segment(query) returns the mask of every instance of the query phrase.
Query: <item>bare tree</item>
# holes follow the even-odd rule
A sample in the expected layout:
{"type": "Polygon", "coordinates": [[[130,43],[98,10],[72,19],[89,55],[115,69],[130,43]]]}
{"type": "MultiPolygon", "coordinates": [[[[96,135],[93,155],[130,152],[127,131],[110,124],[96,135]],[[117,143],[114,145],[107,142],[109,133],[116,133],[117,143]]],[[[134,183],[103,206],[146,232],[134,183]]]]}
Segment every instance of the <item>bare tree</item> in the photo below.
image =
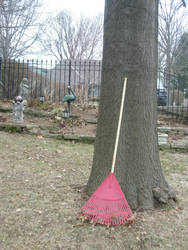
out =
{"type": "Polygon", "coordinates": [[[185,8],[186,6],[186,1],[184,0],[182,0],[182,4],[185,8]]]}
{"type": "Polygon", "coordinates": [[[188,68],[188,33],[186,32],[184,32],[178,44],[177,50],[176,51],[174,65],[176,69],[176,72],[183,71],[187,68],[188,68]]]}
{"type": "Polygon", "coordinates": [[[55,56],[58,61],[62,61],[64,59],[73,59],[77,60],[84,59],[96,59],[100,58],[102,51],[102,41],[103,19],[102,15],[95,16],[97,17],[89,18],[81,15],[78,21],[74,20],[70,12],[65,10],[56,15],[54,18],[50,18],[46,21],[46,25],[43,31],[43,36],[41,40],[41,44],[45,52],[51,55],[55,56]]]}
{"type": "Polygon", "coordinates": [[[2,0],[0,3],[0,52],[1,56],[5,59],[10,58],[16,58],[24,55],[28,49],[32,46],[38,37],[38,30],[39,30],[37,22],[37,11],[40,6],[39,5],[40,0],[2,0]]]}
{"type": "Polygon", "coordinates": [[[175,56],[180,39],[183,33],[183,23],[185,16],[185,15],[182,9],[182,5],[185,6],[185,1],[179,0],[180,1],[174,0],[162,0],[161,2],[160,0],[159,11],[159,67],[164,69],[169,72],[169,73],[173,71],[173,67],[175,56]]]}

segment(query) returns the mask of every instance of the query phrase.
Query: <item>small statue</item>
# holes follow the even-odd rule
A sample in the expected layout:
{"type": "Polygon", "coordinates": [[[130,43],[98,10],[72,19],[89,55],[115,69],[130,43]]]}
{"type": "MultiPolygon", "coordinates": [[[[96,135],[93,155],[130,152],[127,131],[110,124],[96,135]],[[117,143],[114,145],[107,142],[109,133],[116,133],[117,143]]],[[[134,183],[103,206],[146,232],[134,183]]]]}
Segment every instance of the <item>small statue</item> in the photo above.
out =
{"type": "Polygon", "coordinates": [[[19,92],[18,96],[16,96],[13,102],[13,121],[16,122],[23,122],[24,120],[24,116],[23,112],[26,104],[27,104],[27,99],[29,95],[29,89],[28,80],[27,78],[23,78],[20,84],[19,88],[19,92]]]}
{"type": "Polygon", "coordinates": [[[19,123],[19,122],[23,122],[24,120],[24,115],[23,113],[25,104],[26,104],[22,97],[20,96],[16,96],[13,102],[13,121],[19,123]]]}
{"type": "Polygon", "coordinates": [[[23,78],[20,84],[19,88],[19,92],[18,96],[21,96],[24,101],[28,99],[29,95],[29,87],[28,80],[27,78],[23,78]]]}

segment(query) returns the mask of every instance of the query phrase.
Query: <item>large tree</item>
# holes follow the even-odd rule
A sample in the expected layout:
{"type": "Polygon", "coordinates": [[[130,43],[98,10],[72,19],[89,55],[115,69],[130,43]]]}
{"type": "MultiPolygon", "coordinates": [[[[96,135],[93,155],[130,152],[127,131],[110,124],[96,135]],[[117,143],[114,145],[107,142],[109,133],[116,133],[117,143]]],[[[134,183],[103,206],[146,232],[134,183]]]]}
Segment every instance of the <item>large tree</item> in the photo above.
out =
{"type": "Polygon", "coordinates": [[[104,28],[104,39],[101,94],[97,132],[92,170],[87,187],[87,191],[90,196],[109,173],[111,168],[120,105],[122,88],[124,77],[128,77],[126,96],[118,150],[115,174],[130,205],[134,209],[140,208],[147,209],[163,204],[174,203],[175,197],[175,192],[168,185],[163,175],[161,167],[158,148],[157,131],[157,106],[156,97],[157,75],[157,66],[158,8],[158,0],[106,0],[105,5],[104,28]]]}

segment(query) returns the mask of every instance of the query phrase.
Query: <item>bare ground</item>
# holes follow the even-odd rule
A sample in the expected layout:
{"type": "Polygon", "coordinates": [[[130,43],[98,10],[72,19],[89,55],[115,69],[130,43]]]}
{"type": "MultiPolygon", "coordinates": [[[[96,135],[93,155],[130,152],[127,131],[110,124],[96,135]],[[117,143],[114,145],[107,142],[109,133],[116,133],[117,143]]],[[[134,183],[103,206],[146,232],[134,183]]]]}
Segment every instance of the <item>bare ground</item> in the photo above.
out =
{"type": "MultiPolygon", "coordinates": [[[[84,105],[72,104],[72,117],[66,120],[62,118],[62,110],[66,109],[66,105],[61,103],[46,102],[42,103],[35,100],[31,100],[34,102],[29,101],[27,106],[25,110],[24,121],[23,125],[32,125],[49,129],[52,133],[61,134],[81,135],[94,137],[96,134],[96,129],[97,125],[96,123],[98,115],[98,105],[91,104],[89,105],[84,105]]],[[[0,104],[0,123],[4,123],[13,124],[12,106],[12,102],[6,100],[2,101],[1,99],[0,104]],[[10,112],[2,112],[1,108],[2,109],[8,109],[10,112]]],[[[166,127],[171,127],[175,128],[188,129],[188,124],[178,123],[178,121],[174,119],[170,119],[169,116],[159,115],[158,118],[159,126],[166,127]]],[[[188,139],[181,133],[173,133],[169,134],[168,141],[169,144],[188,145],[188,139]]],[[[37,130],[39,133],[42,132],[37,130]]]]}
{"type": "Polygon", "coordinates": [[[93,146],[89,145],[68,143],[51,139],[45,139],[41,136],[34,136],[15,134],[10,134],[0,131],[0,248],[2,250],[52,250],[56,249],[85,250],[97,250],[106,249],[110,250],[129,249],[166,249],[179,250],[188,249],[188,156],[187,154],[164,151],[161,152],[161,160],[165,175],[168,181],[176,190],[178,195],[179,201],[175,209],[167,209],[155,211],[142,212],[138,212],[136,216],[137,220],[136,222],[128,226],[107,227],[84,222],[77,218],[77,212],[86,200],[83,190],[88,178],[92,162],[93,150],[93,146]]]}
{"type": "MultiPolygon", "coordinates": [[[[26,112],[24,116],[24,123],[22,124],[29,125],[46,126],[50,126],[56,128],[56,132],[66,134],[71,134],[91,136],[95,136],[96,132],[96,123],[90,123],[86,121],[96,121],[97,117],[98,109],[96,105],[91,105],[87,106],[83,105],[72,105],[72,115],[74,116],[66,120],[62,118],[62,110],[66,109],[66,105],[61,103],[56,103],[46,102],[43,104],[37,102],[33,106],[27,105],[25,109],[26,112]],[[36,115],[30,115],[28,111],[32,109],[35,113],[36,111],[36,115]],[[40,113],[47,116],[39,116],[40,113]]],[[[0,108],[9,109],[11,112],[0,112],[0,122],[5,123],[13,123],[13,116],[11,111],[12,109],[12,101],[0,101],[0,108]]]]}

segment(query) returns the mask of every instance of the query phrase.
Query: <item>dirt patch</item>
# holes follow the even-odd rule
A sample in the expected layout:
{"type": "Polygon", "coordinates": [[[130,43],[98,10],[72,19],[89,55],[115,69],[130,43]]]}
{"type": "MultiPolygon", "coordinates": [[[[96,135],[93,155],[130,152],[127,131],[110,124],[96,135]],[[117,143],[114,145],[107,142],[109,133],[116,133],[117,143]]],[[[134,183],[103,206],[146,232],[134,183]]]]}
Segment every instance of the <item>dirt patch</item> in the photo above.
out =
{"type": "Polygon", "coordinates": [[[183,119],[181,123],[179,122],[182,120],[174,118],[173,118],[170,116],[163,114],[164,115],[159,114],[158,117],[159,122],[160,120],[159,126],[177,127],[187,128],[188,127],[188,123],[183,122],[183,119]]]}
{"type": "MultiPolygon", "coordinates": [[[[98,110],[97,106],[93,105],[86,106],[76,105],[72,105],[72,117],[66,120],[62,118],[62,111],[67,107],[61,103],[46,103],[42,104],[37,102],[33,107],[27,106],[25,109],[24,120],[23,124],[30,125],[34,125],[41,126],[45,127],[50,126],[55,128],[56,133],[67,134],[71,134],[91,136],[95,136],[96,132],[96,125],[98,110]]],[[[9,123],[13,123],[12,119],[12,103],[9,101],[0,102],[0,107],[2,110],[0,110],[0,122],[9,123]],[[3,110],[8,111],[6,112],[2,112],[3,110]]]]}
{"type": "MultiPolygon", "coordinates": [[[[24,120],[23,125],[35,126],[30,133],[42,135],[50,137],[62,138],[62,136],[67,135],[72,137],[76,136],[80,137],[81,136],[93,138],[96,136],[97,121],[98,113],[98,106],[93,104],[91,105],[72,105],[72,116],[66,120],[62,116],[62,111],[66,109],[66,105],[61,103],[57,103],[47,102],[42,103],[35,101],[29,103],[25,109],[24,120]]],[[[170,145],[174,148],[182,148],[187,150],[188,144],[188,139],[185,134],[181,131],[188,128],[188,125],[182,124],[178,124],[177,121],[168,118],[168,117],[159,115],[158,126],[167,129],[168,137],[168,146],[170,145]]],[[[15,124],[12,120],[12,105],[11,101],[0,101],[0,122],[2,125],[6,123],[11,124],[15,124]]],[[[11,131],[11,129],[5,129],[5,131],[11,131]]],[[[15,132],[14,127],[11,132],[15,132]]],[[[92,138],[92,143],[94,140],[92,138]]]]}
{"type": "Polygon", "coordinates": [[[111,250],[128,249],[136,250],[143,249],[170,249],[174,250],[181,249],[188,249],[187,235],[188,231],[188,154],[174,153],[163,151],[161,153],[161,160],[165,175],[169,183],[177,192],[179,201],[176,209],[168,209],[156,211],[141,212],[137,213],[137,221],[133,224],[128,226],[108,227],[83,222],[77,218],[77,212],[85,202],[87,198],[83,191],[88,179],[92,163],[93,155],[93,146],[89,145],[69,143],[50,139],[45,139],[40,136],[34,136],[4,133],[0,131],[0,214],[0,250],[14,249],[53,250],[51,249],[64,250],[90,250],[107,249],[111,250]]]}

